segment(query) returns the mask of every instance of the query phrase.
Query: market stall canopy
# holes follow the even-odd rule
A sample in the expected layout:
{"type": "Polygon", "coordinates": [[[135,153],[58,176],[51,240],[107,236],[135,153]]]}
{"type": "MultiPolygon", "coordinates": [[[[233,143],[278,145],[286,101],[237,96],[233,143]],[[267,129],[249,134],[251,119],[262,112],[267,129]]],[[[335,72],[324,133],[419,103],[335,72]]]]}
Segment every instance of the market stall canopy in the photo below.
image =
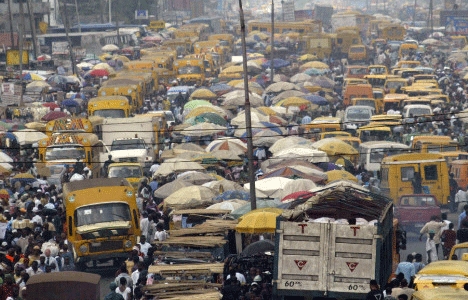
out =
{"type": "Polygon", "coordinates": [[[47,135],[41,132],[35,130],[29,129],[24,129],[14,132],[13,133],[13,134],[16,138],[17,142],[21,145],[24,145],[33,144],[37,142],[42,139],[47,137],[47,135]]]}
{"type": "Polygon", "coordinates": [[[236,227],[236,231],[240,233],[252,233],[250,234],[259,233],[274,233],[276,229],[276,221],[278,214],[272,212],[258,211],[259,212],[252,213],[243,217],[242,219],[236,227]]]}
{"type": "Polygon", "coordinates": [[[357,183],[358,181],[358,179],[352,174],[344,170],[332,170],[326,172],[328,178],[327,182],[329,183],[335,181],[342,180],[346,180],[351,181],[357,183]]]}
{"type": "MultiPolygon", "coordinates": [[[[255,183],[255,188],[257,197],[262,198],[282,198],[281,195],[282,191],[286,185],[293,180],[288,178],[280,177],[274,177],[258,180],[255,183]]],[[[244,186],[244,190],[250,190],[250,183],[246,183],[244,186]]]]}
{"type": "Polygon", "coordinates": [[[181,180],[187,181],[195,185],[201,185],[208,182],[215,180],[210,174],[196,171],[188,171],[178,175],[176,179],[181,180]]]}
{"type": "Polygon", "coordinates": [[[194,185],[194,184],[188,181],[178,179],[171,182],[165,184],[160,187],[153,193],[154,197],[158,198],[163,199],[167,198],[168,196],[184,187],[190,186],[194,185]]]}
{"type": "Polygon", "coordinates": [[[246,202],[244,200],[232,199],[234,200],[229,200],[213,204],[206,208],[206,209],[217,210],[230,210],[231,212],[243,206],[246,202]]]}

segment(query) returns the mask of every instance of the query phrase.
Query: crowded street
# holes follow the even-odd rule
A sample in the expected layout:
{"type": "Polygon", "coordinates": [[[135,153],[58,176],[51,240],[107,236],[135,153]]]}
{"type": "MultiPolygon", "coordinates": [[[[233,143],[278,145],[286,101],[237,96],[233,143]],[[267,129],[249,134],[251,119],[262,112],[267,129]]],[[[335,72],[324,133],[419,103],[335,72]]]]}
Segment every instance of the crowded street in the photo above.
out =
{"type": "Polygon", "coordinates": [[[12,3],[14,8],[4,25],[1,72],[0,118],[0,300],[90,299],[95,300],[191,299],[260,300],[326,299],[413,300],[468,299],[468,4],[457,0],[405,1],[336,1],[329,3],[299,1],[159,0],[135,4],[108,1],[98,6],[71,3],[12,3]]]}

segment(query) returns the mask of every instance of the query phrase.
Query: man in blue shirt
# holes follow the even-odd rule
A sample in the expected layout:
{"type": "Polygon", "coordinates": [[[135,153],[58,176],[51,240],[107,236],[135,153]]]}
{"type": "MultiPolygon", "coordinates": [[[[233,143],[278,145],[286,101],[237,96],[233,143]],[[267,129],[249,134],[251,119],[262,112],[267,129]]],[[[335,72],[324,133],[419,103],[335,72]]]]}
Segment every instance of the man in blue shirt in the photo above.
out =
{"type": "Polygon", "coordinates": [[[461,227],[461,224],[463,220],[467,217],[468,213],[468,204],[467,204],[463,206],[464,211],[459,215],[458,220],[458,229],[462,228],[461,227]]]}
{"type": "Polygon", "coordinates": [[[405,262],[400,262],[397,267],[395,274],[403,273],[404,274],[404,278],[408,281],[406,282],[411,282],[412,277],[416,276],[415,275],[415,268],[413,262],[412,264],[413,259],[413,255],[412,254],[408,254],[407,259],[405,262]]]}

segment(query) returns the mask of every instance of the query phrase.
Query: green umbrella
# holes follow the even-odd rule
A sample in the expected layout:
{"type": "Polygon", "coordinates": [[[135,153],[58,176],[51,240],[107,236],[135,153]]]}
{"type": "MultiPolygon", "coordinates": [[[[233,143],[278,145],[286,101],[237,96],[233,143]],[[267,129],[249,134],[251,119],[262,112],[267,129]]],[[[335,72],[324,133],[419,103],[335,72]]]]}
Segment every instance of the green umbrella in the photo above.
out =
{"type": "Polygon", "coordinates": [[[222,126],[226,126],[227,122],[223,117],[217,114],[208,112],[200,115],[195,118],[195,121],[198,122],[207,122],[215,124],[222,126]],[[203,120],[205,121],[200,121],[203,120]]]}
{"type": "Polygon", "coordinates": [[[184,106],[184,111],[192,110],[195,108],[202,106],[213,106],[209,101],[203,100],[194,100],[187,102],[184,106]]]}

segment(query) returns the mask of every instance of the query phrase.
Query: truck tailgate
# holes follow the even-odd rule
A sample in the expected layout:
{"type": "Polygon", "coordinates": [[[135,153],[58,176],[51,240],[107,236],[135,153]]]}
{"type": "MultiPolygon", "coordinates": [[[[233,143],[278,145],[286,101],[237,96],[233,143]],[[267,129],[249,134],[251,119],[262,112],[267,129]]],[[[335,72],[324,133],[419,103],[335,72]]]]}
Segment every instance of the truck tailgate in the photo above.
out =
{"type": "Polygon", "coordinates": [[[278,233],[277,248],[278,252],[277,277],[276,286],[279,295],[291,295],[293,291],[304,291],[303,295],[318,296],[363,298],[367,294],[369,281],[375,278],[376,272],[376,262],[380,257],[380,251],[376,251],[381,244],[381,236],[377,235],[378,227],[373,225],[346,225],[330,223],[310,223],[280,222],[278,233]]]}

